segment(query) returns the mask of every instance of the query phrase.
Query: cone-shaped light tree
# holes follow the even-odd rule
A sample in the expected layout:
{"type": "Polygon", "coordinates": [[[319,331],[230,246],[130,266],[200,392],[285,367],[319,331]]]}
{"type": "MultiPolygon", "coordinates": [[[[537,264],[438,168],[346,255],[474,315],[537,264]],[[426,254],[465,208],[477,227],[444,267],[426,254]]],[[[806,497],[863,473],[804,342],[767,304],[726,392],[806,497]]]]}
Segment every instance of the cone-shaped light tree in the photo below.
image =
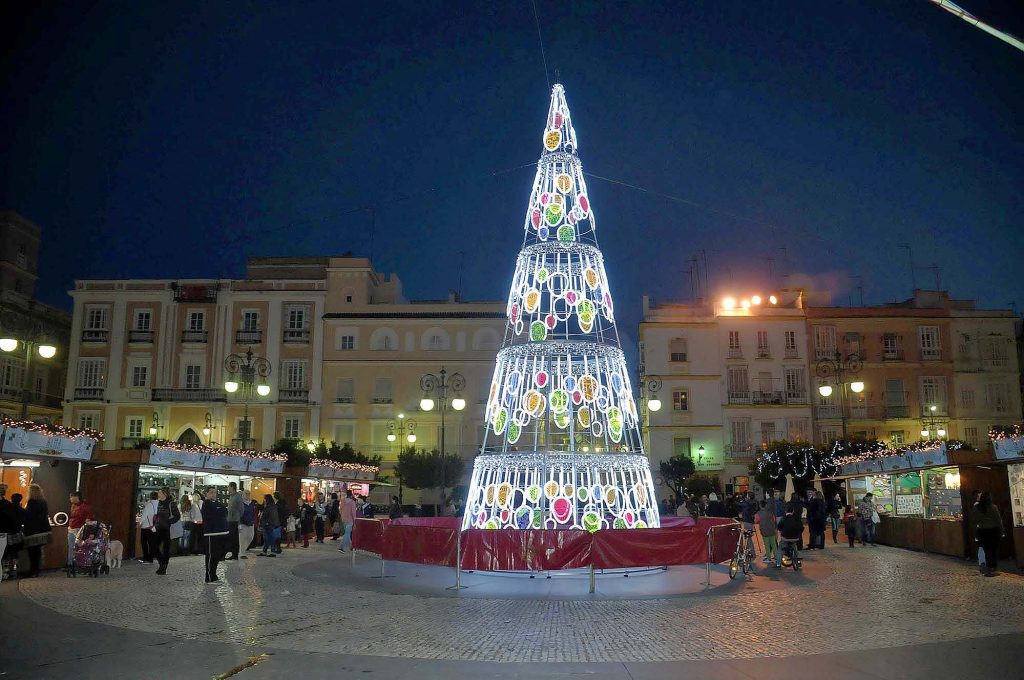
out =
{"type": "Polygon", "coordinates": [[[487,434],[473,470],[463,528],[582,528],[587,530],[656,527],[659,522],[649,463],[642,447],[637,411],[615,323],[613,300],[596,237],[596,224],[577,150],[577,139],[561,84],[553,86],[538,168],[525,217],[524,237],[508,299],[506,334],[497,358],[486,407],[487,434]]]}

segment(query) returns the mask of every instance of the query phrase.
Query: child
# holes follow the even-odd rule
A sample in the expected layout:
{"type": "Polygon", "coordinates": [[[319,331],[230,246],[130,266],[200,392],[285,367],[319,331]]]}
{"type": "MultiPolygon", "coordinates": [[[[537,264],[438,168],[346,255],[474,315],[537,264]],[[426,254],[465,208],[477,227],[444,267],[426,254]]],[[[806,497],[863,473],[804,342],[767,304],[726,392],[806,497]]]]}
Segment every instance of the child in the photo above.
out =
{"type": "Polygon", "coordinates": [[[295,548],[296,546],[295,542],[296,526],[296,518],[294,514],[290,514],[287,519],[286,523],[287,541],[286,547],[291,548],[295,548]]]}
{"type": "Polygon", "coordinates": [[[842,519],[849,544],[849,547],[854,547],[854,543],[856,538],[857,526],[857,513],[853,511],[850,505],[844,505],[844,514],[842,519]]]}
{"type": "Polygon", "coordinates": [[[765,553],[762,560],[767,564],[776,561],[778,547],[777,536],[777,523],[773,507],[768,506],[767,501],[763,500],[760,503],[760,509],[757,515],[760,533],[762,537],[765,548],[765,553]]]}

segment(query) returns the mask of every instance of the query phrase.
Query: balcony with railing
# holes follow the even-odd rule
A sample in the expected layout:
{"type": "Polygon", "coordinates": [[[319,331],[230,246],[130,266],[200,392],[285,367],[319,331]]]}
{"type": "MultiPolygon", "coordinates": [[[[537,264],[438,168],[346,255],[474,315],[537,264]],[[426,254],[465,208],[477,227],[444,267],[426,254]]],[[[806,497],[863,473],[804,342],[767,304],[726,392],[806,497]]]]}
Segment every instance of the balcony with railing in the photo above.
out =
{"type": "Polygon", "coordinates": [[[310,337],[310,329],[285,329],[283,332],[282,342],[287,343],[304,344],[309,343],[310,337]]]}
{"type": "Polygon", "coordinates": [[[770,348],[764,347],[759,347],[757,350],[756,358],[761,359],[771,359],[771,353],[770,348]]]}
{"type": "Polygon", "coordinates": [[[182,330],[181,341],[184,343],[206,343],[208,340],[208,330],[182,330]]]}
{"type": "Polygon", "coordinates": [[[785,391],[779,390],[756,390],[751,393],[751,403],[757,405],[782,405],[786,403],[786,395],[785,391]]]}
{"type": "Polygon", "coordinates": [[[729,404],[751,404],[751,393],[746,390],[735,390],[729,389],[727,395],[729,404]]]}
{"type": "MultiPolygon", "coordinates": [[[[45,408],[58,409],[62,407],[62,396],[56,395],[45,394],[30,390],[28,397],[30,405],[40,406],[45,408]]],[[[0,400],[21,402],[23,393],[21,389],[10,385],[0,386],[0,400]]]]}
{"type": "Polygon", "coordinates": [[[742,359],[743,355],[742,348],[740,347],[728,347],[727,358],[736,359],[742,359]]]}
{"type": "Polygon", "coordinates": [[[151,439],[143,437],[121,437],[121,449],[145,449],[149,447],[151,439]]]}
{"type": "Polygon", "coordinates": [[[309,388],[281,388],[278,392],[278,402],[295,403],[307,403],[309,395],[309,388]]]}
{"type": "Polygon", "coordinates": [[[756,448],[750,443],[738,443],[736,444],[729,444],[725,445],[723,451],[726,459],[730,461],[745,460],[753,460],[756,456],[756,448]]]}
{"type": "Polygon", "coordinates": [[[372,404],[393,404],[393,398],[389,396],[375,396],[372,400],[372,404]]]}
{"type": "Polygon", "coordinates": [[[841,410],[838,404],[821,404],[816,407],[816,414],[819,419],[837,419],[841,417],[841,410]]]}
{"type": "Polygon", "coordinates": [[[217,284],[179,284],[175,282],[171,284],[174,293],[173,298],[175,302],[208,303],[215,303],[217,300],[217,294],[218,288],[217,284]]]}
{"type": "Polygon", "coordinates": [[[236,330],[235,343],[241,345],[260,344],[262,341],[262,331],[259,329],[236,330]]]}
{"type": "Polygon", "coordinates": [[[75,387],[73,393],[73,398],[77,401],[103,401],[104,399],[105,387],[75,387]]]}
{"type": "Polygon", "coordinates": [[[232,438],[230,444],[231,448],[246,450],[260,450],[260,440],[253,438],[232,438]]]}
{"type": "Polygon", "coordinates": [[[799,350],[796,348],[786,348],[784,351],[784,359],[799,359],[800,357],[799,350]]]}
{"type": "Polygon", "coordinates": [[[922,348],[920,353],[922,361],[937,361],[941,359],[941,350],[938,348],[922,348]]]}
{"type": "Polygon", "coordinates": [[[197,402],[221,402],[226,401],[227,395],[223,389],[219,388],[153,388],[151,397],[152,401],[174,401],[197,402]]]}
{"type": "Polygon", "coordinates": [[[909,418],[909,406],[906,404],[887,404],[884,408],[884,415],[885,419],[904,419],[909,418]]]}
{"type": "Polygon", "coordinates": [[[836,358],[837,352],[835,347],[815,347],[815,360],[830,359],[834,360],[836,358]]]}
{"type": "Polygon", "coordinates": [[[883,349],[882,354],[882,362],[905,361],[905,354],[903,349],[883,349]]]}
{"type": "Polygon", "coordinates": [[[108,341],[109,335],[109,331],[105,329],[86,329],[82,331],[82,342],[90,342],[103,343],[108,341]]]}
{"type": "Polygon", "coordinates": [[[351,404],[355,403],[354,397],[350,396],[340,396],[335,398],[335,403],[342,404],[351,404]]]}
{"type": "Polygon", "coordinates": [[[785,404],[805,405],[809,403],[809,398],[808,393],[804,391],[786,390],[785,393],[785,404]]]}
{"type": "Polygon", "coordinates": [[[154,342],[155,332],[151,330],[133,330],[128,331],[128,343],[145,344],[151,344],[154,342]]]}

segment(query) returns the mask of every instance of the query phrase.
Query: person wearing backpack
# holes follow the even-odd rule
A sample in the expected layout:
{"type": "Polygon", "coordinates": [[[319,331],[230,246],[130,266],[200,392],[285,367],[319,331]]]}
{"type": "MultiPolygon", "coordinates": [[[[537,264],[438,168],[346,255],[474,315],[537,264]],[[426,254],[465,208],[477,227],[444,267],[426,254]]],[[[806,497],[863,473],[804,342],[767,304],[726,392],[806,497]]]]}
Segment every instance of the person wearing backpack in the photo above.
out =
{"type": "Polygon", "coordinates": [[[180,514],[177,504],[173,498],[169,488],[165,486],[158,491],[158,499],[157,510],[151,531],[153,532],[153,554],[159,565],[156,575],[165,575],[170,557],[171,533],[171,526],[180,521],[180,514]]]}
{"type": "Polygon", "coordinates": [[[255,529],[256,513],[255,503],[252,500],[250,491],[243,491],[242,511],[239,522],[238,530],[240,551],[240,559],[247,559],[246,553],[253,541],[255,529]]]}

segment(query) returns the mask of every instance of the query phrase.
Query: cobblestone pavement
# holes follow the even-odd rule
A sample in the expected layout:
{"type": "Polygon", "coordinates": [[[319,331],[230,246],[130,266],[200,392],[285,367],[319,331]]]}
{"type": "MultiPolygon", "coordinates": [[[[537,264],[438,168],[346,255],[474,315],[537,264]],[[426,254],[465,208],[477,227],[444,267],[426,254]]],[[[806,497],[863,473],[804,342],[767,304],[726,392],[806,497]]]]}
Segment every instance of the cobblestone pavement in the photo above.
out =
{"type": "Polygon", "coordinates": [[[22,581],[21,591],[37,603],[64,614],[116,626],[184,638],[308,652],[504,662],[631,662],[792,656],[947,641],[1024,631],[1024,580],[1011,574],[985,580],[966,562],[889,548],[831,548],[809,559],[827,564],[834,575],[804,586],[759,591],[746,588],[728,596],[699,596],[646,600],[576,600],[466,599],[377,592],[344,582],[343,557],[323,546],[312,551],[287,551],[283,557],[229,563],[225,579],[214,587],[203,585],[200,558],[173,559],[168,577],[153,576],[152,568],[128,565],[108,577],[69,579],[59,576],[22,581]],[[338,582],[331,586],[296,575],[308,568],[318,572],[337,567],[338,582]]]}

